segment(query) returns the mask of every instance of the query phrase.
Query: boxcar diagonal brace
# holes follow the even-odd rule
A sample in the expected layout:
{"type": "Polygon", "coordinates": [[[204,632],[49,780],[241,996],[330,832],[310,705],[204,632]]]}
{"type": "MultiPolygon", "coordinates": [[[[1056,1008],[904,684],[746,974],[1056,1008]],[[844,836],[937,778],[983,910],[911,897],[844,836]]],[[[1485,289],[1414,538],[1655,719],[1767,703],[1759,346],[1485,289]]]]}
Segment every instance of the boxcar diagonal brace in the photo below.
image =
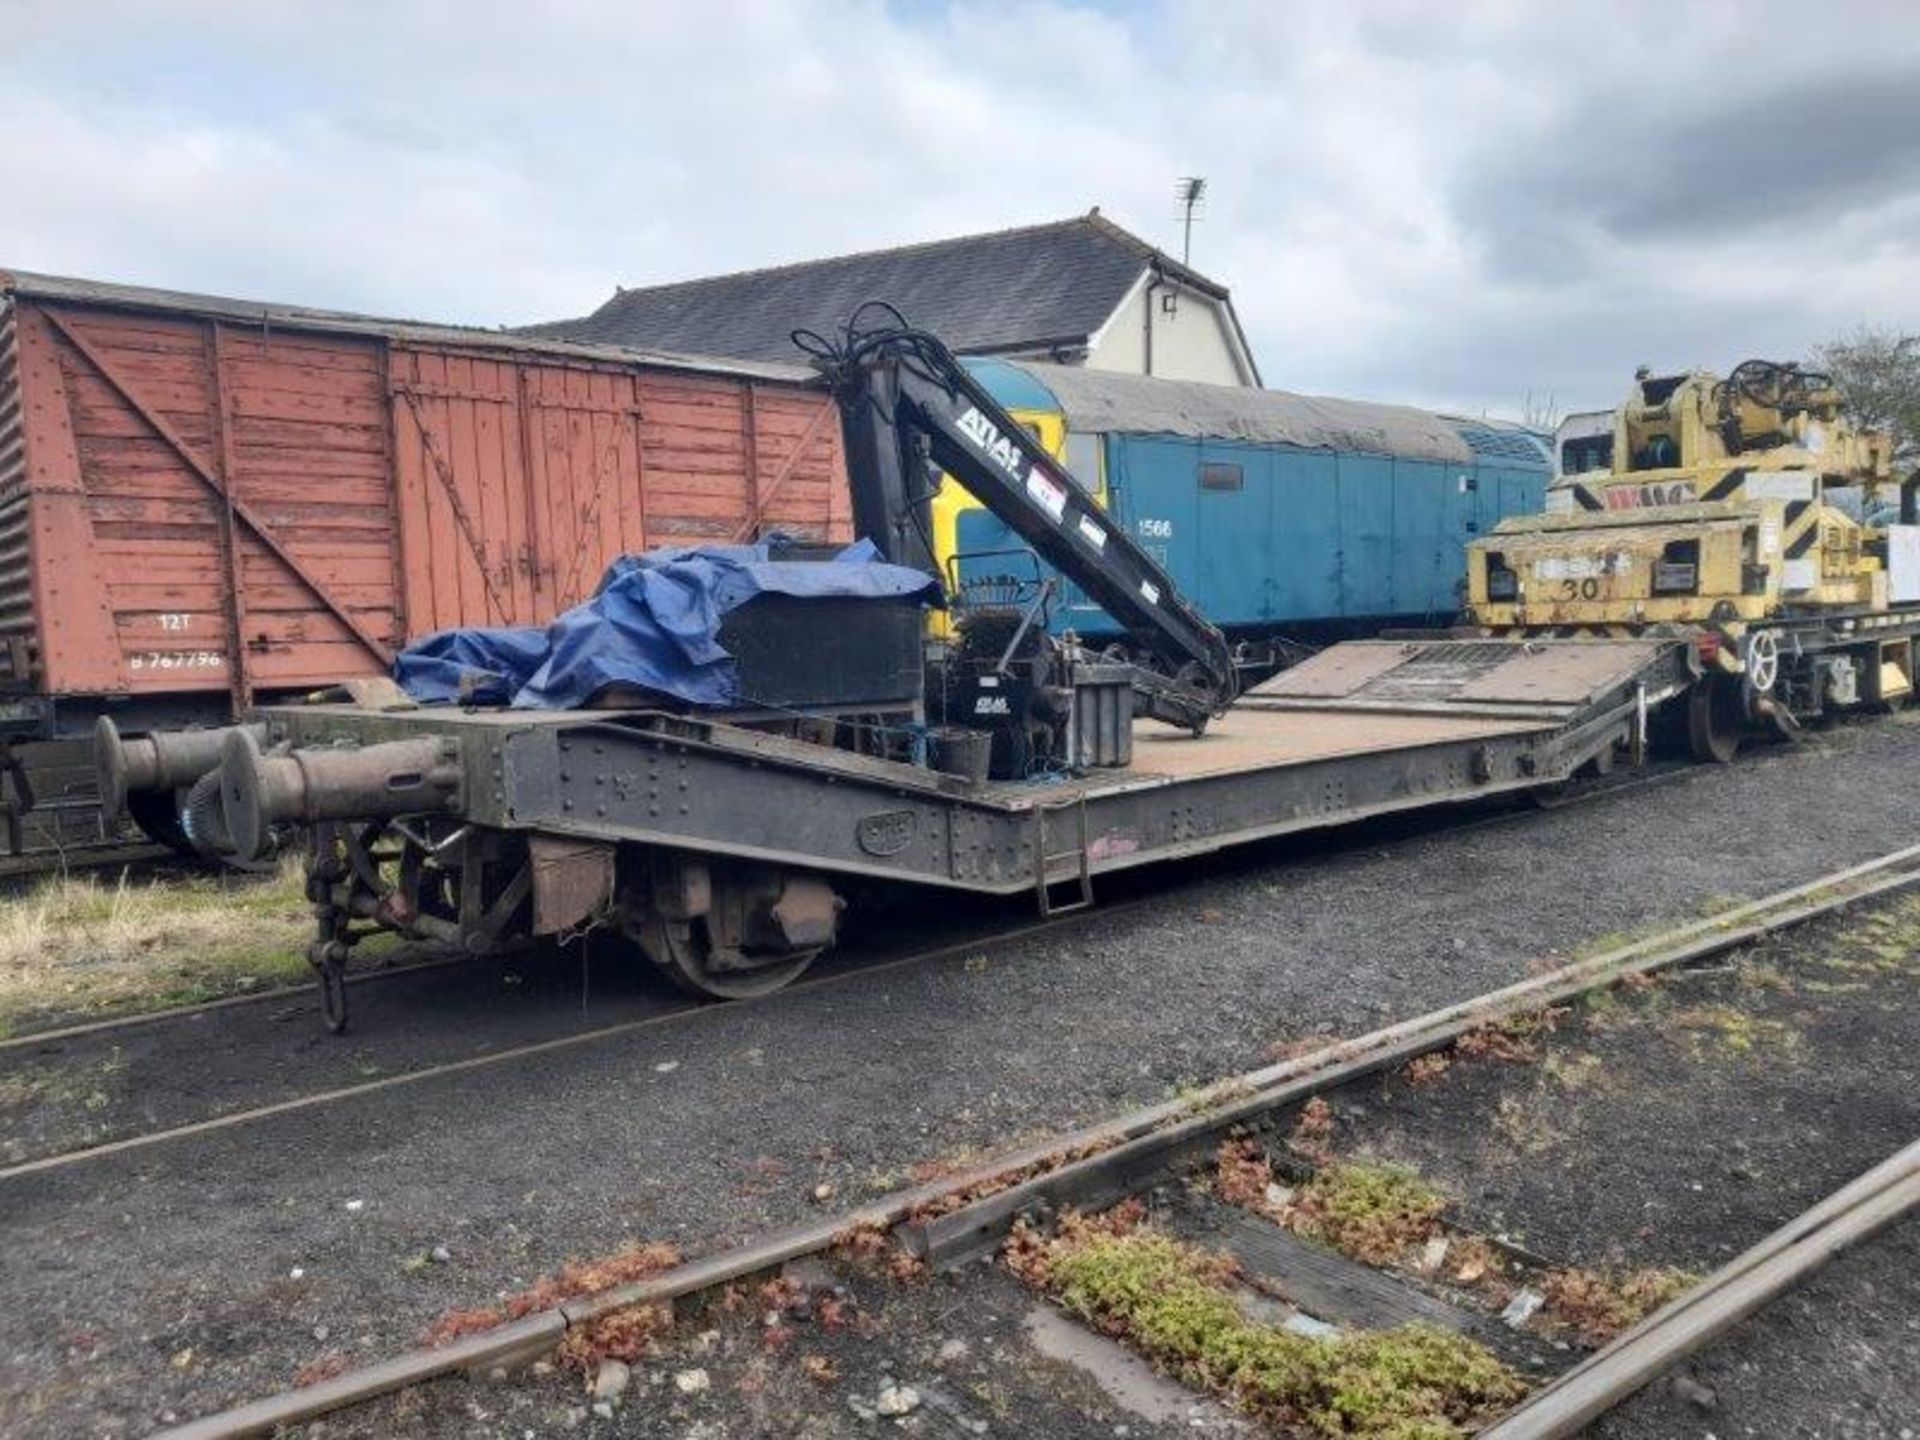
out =
{"type": "Polygon", "coordinates": [[[429,424],[413,389],[403,384],[394,384],[391,389],[405,404],[430,463],[429,467],[447,501],[456,525],[474,561],[489,607],[499,618],[501,624],[511,624],[514,618],[500,597],[485,546],[463,501],[452,468],[429,424]]]}

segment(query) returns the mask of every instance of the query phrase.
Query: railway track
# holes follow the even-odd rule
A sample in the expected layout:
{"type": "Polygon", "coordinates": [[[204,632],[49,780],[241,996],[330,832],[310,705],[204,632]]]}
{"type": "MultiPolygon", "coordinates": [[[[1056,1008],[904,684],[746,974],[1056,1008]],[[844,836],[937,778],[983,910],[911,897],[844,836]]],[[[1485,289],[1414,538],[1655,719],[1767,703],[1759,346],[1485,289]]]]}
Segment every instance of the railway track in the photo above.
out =
{"type": "Polygon", "coordinates": [[[136,841],[122,843],[0,855],[0,881],[28,880],[55,874],[104,869],[117,866],[159,866],[169,863],[183,863],[177,852],[157,843],[136,841]]]}
{"type": "MultiPolygon", "coordinates": [[[[484,1052],[414,1065],[397,1072],[311,1088],[270,1101],[232,1107],[225,1095],[209,1094],[194,1103],[207,1112],[131,1133],[100,1135],[76,1146],[57,1143],[16,1155],[0,1168],[0,1183],[147,1148],[185,1141],[384,1092],[608,1042],[696,1019],[713,1008],[710,1002],[656,989],[633,997],[639,1012],[609,1023],[592,1024],[568,1017],[562,1032],[522,1041],[508,1040],[484,1052]]],[[[51,1056],[70,1069],[98,1058],[98,1047],[124,1045],[134,1031],[155,1047],[166,1044],[164,1032],[186,1032],[197,1049],[205,1043],[202,1024],[273,1009],[272,1022],[305,1020],[318,1009],[311,985],[283,986],[182,1006],[22,1034],[0,1041],[0,1059],[51,1056]]],[[[1010,924],[964,925],[933,943],[906,948],[868,942],[817,967],[783,994],[793,994],[1028,939],[1100,917],[1120,916],[1192,879],[1190,867],[1122,876],[1118,896],[1091,910],[1010,924]]],[[[1364,846],[1434,834],[1462,834],[1540,819],[1534,806],[1510,803],[1489,813],[1470,816],[1418,814],[1357,828],[1346,846],[1364,846]]],[[[1553,801],[1554,811],[1667,785],[1698,772],[1694,766],[1679,765],[1659,771],[1591,783],[1553,801]]],[[[484,963],[453,955],[361,971],[347,977],[356,989],[407,983],[441,984],[443,973],[484,963]]],[[[1217,862],[1230,868],[1250,863],[1252,857],[1230,851],[1217,862]]],[[[308,1085],[321,1066],[302,1065],[301,1082],[308,1085]]],[[[100,1116],[90,1116],[89,1132],[100,1129],[100,1116]]],[[[776,994],[761,1001],[736,1003],[781,1003],[776,994]]],[[[530,1014],[525,1024],[545,1023],[530,1014]]]]}
{"type": "MultiPolygon", "coordinates": [[[[24,1032],[0,1040],[0,1054],[41,1048],[52,1042],[64,1042],[196,1020],[209,1015],[250,1007],[310,1000],[314,997],[311,983],[268,987],[193,1003],[24,1032]]],[[[353,972],[346,977],[347,985],[358,987],[390,980],[408,979],[423,973],[468,963],[464,956],[441,956],[353,972]]]]}
{"type": "MultiPolygon", "coordinates": [[[[1031,1145],[990,1162],[636,1281],[568,1299],[440,1348],[418,1350],[171,1429],[170,1440],[213,1440],[272,1431],[446,1375],[523,1363],[618,1312],[681,1301],[827,1250],[853,1232],[886,1233],[923,1265],[948,1270],[990,1251],[1022,1218],[1100,1209],[1163,1184],[1213,1155],[1228,1135],[1268,1129],[1309,1101],[1455,1046],[1469,1035],[1548,1012],[1582,996],[1718,957],[1851,907],[1920,886],[1920,846],[1916,844],[1403,1022],[1223,1079],[1198,1091],[1031,1145]]],[[[1712,1277],[1529,1403],[1493,1431],[1505,1440],[1564,1435],[1634,1389],[1654,1365],[1667,1365],[1809,1270],[1822,1256],[1907,1212],[1920,1198],[1916,1153],[1912,1149],[1712,1277]]]]}
{"type": "MultiPolygon", "coordinates": [[[[0,1183],[257,1124],[271,1119],[472,1072],[521,1063],[560,1052],[600,1044],[739,1008],[770,1004],[824,987],[871,979],[887,972],[972,954],[985,946],[1004,945],[1064,930],[1100,915],[1118,915],[1147,902],[1145,896],[1088,911],[976,932],[902,954],[881,952],[849,957],[806,976],[777,995],[717,1007],[710,1001],[660,990],[643,1001],[643,1013],[611,1023],[590,1025],[525,1043],[295,1095],[288,1098],[56,1151],[0,1167],[0,1183]]],[[[88,1039],[158,1022],[189,1021],[251,1002],[311,999],[310,987],[288,988],[183,1009],[19,1038],[8,1045],[16,1050],[70,1038],[88,1039]]],[[[406,978],[471,962],[451,958],[355,976],[360,982],[406,978]]]]}
{"type": "MultiPolygon", "coordinates": [[[[1676,761],[1657,765],[1642,772],[1582,783],[1569,793],[1542,797],[1538,803],[1504,800],[1488,813],[1415,812],[1349,828],[1341,848],[1362,847],[1378,843],[1381,832],[1396,841],[1433,833],[1464,834],[1531,821],[1542,811],[1557,812],[1669,786],[1700,774],[1697,765],[1676,761]]],[[[208,1000],[17,1033],[0,1039],[0,1054],[43,1044],[197,1019],[205,1015],[263,1005],[301,1002],[314,997],[310,982],[270,987],[208,1000]]],[[[465,956],[442,956],[399,964],[390,964],[350,972],[345,983],[356,988],[411,977],[426,971],[473,963],[465,956]]],[[[138,857],[162,863],[176,857],[161,846],[130,847],[157,853],[138,857]]],[[[1152,881],[1136,873],[1119,878],[1132,889],[1152,881]]],[[[1106,914],[1117,913],[1120,904],[1103,902],[1098,908],[1106,914]]],[[[1225,852],[1229,864],[1242,858],[1225,852]]],[[[116,863],[102,858],[97,864],[116,863]]]]}
{"type": "Polygon", "coordinates": [[[1483,1440],[1558,1440],[1578,1433],[1681,1360],[1720,1336],[1817,1270],[1841,1250],[1863,1242],[1920,1206],[1920,1141],[1913,1142],[1796,1217],[1687,1292],[1614,1339],[1606,1347],[1537,1392],[1483,1433],[1483,1440]]]}

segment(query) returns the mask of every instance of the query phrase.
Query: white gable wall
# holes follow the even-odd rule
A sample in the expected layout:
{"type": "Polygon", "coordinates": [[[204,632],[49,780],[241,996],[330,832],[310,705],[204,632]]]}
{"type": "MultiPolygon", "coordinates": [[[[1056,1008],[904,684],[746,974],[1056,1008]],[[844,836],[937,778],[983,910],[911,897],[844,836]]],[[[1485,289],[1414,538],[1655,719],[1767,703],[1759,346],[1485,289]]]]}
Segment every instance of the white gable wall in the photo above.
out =
{"type": "Polygon", "coordinates": [[[1084,364],[1095,369],[1228,385],[1252,385],[1258,382],[1239,357],[1225,303],[1170,280],[1145,274],[1094,339],[1084,364]],[[1169,314],[1164,300],[1173,296],[1173,311],[1169,314]]]}

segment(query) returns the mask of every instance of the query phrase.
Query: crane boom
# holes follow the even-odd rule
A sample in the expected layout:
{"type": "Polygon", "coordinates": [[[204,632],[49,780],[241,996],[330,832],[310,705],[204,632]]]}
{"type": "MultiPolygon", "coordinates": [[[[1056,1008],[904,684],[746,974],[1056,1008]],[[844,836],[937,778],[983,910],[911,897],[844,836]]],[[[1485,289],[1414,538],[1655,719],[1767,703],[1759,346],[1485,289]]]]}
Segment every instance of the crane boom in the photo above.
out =
{"type": "Polygon", "coordinates": [[[931,541],[929,463],[951,475],[1049,564],[1101,606],[1156,663],[1136,669],[1135,684],[1145,714],[1197,730],[1232,702],[1237,673],[1226,637],[1184,598],[1164,569],[1098,506],[1090,491],[1049,455],[933,335],[902,325],[862,332],[850,328],[844,345],[828,346],[808,336],[841,406],[856,526],[892,561],[940,575],[931,541]]]}

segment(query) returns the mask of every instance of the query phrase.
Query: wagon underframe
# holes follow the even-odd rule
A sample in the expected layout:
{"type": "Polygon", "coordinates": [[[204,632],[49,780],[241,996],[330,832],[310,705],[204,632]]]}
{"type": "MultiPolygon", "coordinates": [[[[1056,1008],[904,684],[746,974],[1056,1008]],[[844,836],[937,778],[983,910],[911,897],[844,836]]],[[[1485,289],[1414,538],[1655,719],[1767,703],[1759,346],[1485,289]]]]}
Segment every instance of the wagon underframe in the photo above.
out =
{"type": "Polygon", "coordinates": [[[325,821],[330,870],[315,893],[335,918],[315,961],[337,965],[356,918],[476,949],[610,919],[692,987],[717,994],[757,993],[831,944],[839,903],[832,886],[858,876],[997,895],[1033,891],[1043,912],[1089,902],[1097,875],[1277,835],[1563,782],[1583,767],[1644,745],[1647,711],[1685,690],[1694,675],[1691,649],[1679,641],[1345,645],[1260,687],[1200,737],[1141,724],[1132,766],[1043,783],[980,783],[714,719],[639,710],[545,713],[316,706],[263,709],[268,754],[305,756],[313,787],[323,765],[417,750],[422,762],[398,767],[410,785],[438,765],[436,786],[413,814],[363,805],[371,823],[355,829],[353,804],[284,801],[273,817],[325,821]],[[462,877],[445,895],[420,886],[443,870],[462,877]]]}

